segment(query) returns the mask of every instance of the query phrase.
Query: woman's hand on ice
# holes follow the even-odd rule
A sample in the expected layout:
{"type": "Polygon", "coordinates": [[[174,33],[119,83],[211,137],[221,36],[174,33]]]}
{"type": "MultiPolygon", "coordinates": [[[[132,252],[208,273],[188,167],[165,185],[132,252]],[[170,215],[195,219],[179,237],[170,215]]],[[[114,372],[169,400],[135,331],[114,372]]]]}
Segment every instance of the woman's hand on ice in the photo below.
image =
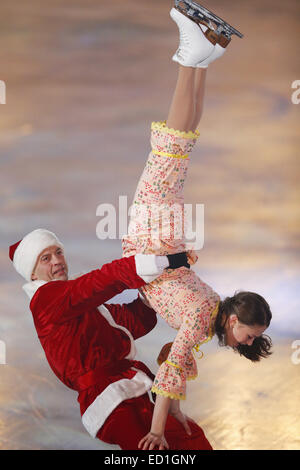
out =
{"type": "Polygon", "coordinates": [[[151,430],[145,437],[141,439],[138,445],[138,448],[144,450],[153,450],[156,446],[160,450],[169,449],[169,446],[164,436],[164,432],[167,418],[169,410],[170,404],[172,400],[168,397],[158,394],[156,397],[154,409],[152,419],[151,430]]]}
{"type": "Polygon", "coordinates": [[[159,450],[169,449],[169,446],[164,436],[165,435],[160,435],[150,432],[138,443],[138,448],[143,450],[147,450],[148,449],[153,451],[154,447],[158,446],[159,450]]]}

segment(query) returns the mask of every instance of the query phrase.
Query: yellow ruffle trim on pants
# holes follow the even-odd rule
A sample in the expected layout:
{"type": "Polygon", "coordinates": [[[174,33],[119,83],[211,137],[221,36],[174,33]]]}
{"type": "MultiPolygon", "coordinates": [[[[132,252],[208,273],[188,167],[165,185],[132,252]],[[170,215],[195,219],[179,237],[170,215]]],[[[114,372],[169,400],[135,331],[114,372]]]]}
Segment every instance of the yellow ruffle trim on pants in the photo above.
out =
{"type": "Polygon", "coordinates": [[[166,125],[166,121],[158,121],[156,122],[152,122],[151,129],[152,130],[157,130],[163,132],[168,133],[175,136],[190,139],[197,139],[200,135],[199,131],[196,130],[195,132],[191,131],[185,132],[187,131],[182,131],[167,127],[166,125]]]}

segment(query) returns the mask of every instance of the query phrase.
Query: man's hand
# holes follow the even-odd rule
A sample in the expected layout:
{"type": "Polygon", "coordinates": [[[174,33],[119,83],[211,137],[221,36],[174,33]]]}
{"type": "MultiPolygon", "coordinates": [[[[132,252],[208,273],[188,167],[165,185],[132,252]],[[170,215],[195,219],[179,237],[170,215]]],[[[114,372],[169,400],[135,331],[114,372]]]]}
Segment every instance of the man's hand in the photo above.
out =
{"type": "Polygon", "coordinates": [[[188,262],[188,257],[186,252],[181,252],[183,253],[178,253],[170,255],[167,255],[167,257],[169,261],[169,268],[167,269],[176,269],[180,267],[185,267],[190,268],[190,264],[188,262]]]}
{"type": "Polygon", "coordinates": [[[136,273],[146,282],[144,283],[149,283],[153,281],[158,277],[163,274],[164,269],[175,269],[184,266],[188,268],[190,267],[189,261],[193,259],[190,256],[190,252],[184,252],[168,255],[164,255],[146,254],[138,253],[135,255],[136,273]]]}

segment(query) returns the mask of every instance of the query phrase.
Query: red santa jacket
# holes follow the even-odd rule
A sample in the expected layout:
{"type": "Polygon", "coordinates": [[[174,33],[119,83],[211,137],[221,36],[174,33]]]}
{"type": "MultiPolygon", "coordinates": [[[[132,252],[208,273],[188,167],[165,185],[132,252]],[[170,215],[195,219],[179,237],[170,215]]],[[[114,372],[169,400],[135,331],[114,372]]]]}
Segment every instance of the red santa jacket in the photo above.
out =
{"type": "Polygon", "coordinates": [[[140,298],[129,304],[119,305],[109,305],[104,303],[127,288],[138,288],[146,283],[136,273],[134,257],[117,260],[74,280],[44,282],[37,290],[32,298],[30,305],[37,333],[49,364],[56,375],[65,385],[79,392],[78,398],[83,423],[90,434],[94,437],[114,408],[124,400],[142,395],[152,387],[152,377],[150,371],[141,363],[133,361],[136,353],[134,339],[141,337],[153,329],[157,321],[155,312],[144,304],[140,298]]]}

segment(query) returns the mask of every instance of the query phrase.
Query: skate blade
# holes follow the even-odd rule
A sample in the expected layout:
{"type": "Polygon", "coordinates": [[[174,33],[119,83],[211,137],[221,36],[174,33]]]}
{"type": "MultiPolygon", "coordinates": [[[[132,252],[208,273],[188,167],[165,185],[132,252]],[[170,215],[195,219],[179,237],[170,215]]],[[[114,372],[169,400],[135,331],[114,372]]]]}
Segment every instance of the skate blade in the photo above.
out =
{"type": "Polygon", "coordinates": [[[230,41],[232,35],[236,35],[242,39],[244,35],[228,23],[216,15],[212,12],[201,5],[191,0],[175,0],[175,8],[184,14],[197,23],[202,22],[213,32],[212,37],[213,39],[215,34],[218,38],[217,42],[223,47],[226,47],[230,41]]]}
{"type": "Polygon", "coordinates": [[[173,7],[188,18],[193,21],[199,26],[203,25],[207,27],[207,29],[205,32],[202,30],[203,33],[210,42],[214,45],[218,42],[219,42],[219,35],[216,34],[214,30],[210,28],[210,22],[205,21],[198,18],[194,16],[190,16],[186,11],[179,6],[177,7],[173,7]]]}

